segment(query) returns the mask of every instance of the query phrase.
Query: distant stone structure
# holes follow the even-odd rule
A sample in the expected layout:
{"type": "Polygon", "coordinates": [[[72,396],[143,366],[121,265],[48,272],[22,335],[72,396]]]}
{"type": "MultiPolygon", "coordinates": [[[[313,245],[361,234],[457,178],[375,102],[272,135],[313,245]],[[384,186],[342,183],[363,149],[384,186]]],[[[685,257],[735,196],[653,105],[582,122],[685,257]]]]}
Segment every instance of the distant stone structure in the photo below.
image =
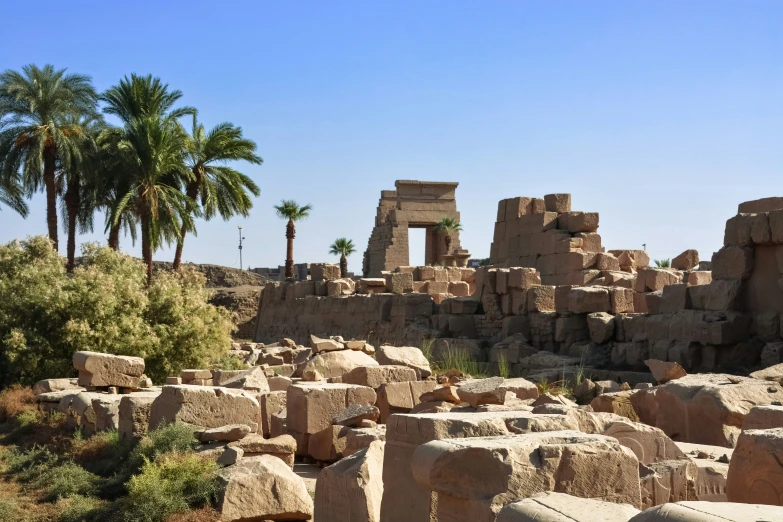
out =
{"type": "Polygon", "coordinates": [[[425,265],[465,266],[470,254],[460,246],[459,233],[455,232],[451,236],[451,251],[447,252],[443,236],[438,234],[434,225],[446,216],[459,220],[460,216],[456,206],[455,191],[459,183],[454,182],[434,182],[403,180],[397,180],[395,184],[396,190],[385,190],[381,192],[375,224],[364,255],[363,272],[365,277],[380,277],[384,271],[392,271],[400,266],[410,266],[408,228],[426,228],[425,265]]]}

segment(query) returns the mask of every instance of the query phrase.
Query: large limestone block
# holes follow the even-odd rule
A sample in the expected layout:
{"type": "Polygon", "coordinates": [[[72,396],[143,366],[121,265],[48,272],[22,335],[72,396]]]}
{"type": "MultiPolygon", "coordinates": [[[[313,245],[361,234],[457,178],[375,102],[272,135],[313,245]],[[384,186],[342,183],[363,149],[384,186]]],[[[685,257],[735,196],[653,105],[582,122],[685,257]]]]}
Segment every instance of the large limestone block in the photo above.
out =
{"type": "Polygon", "coordinates": [[[783,506],[783,437],[783,427],[764,430],[746,430],[740,435],[729,466],[727,485],[728,501],[735,502],[783,506]]]}
{"type": "Polygon", "coordinates": [[[140,357],[118,356],[109,354],[86,351],[78,351],[73,354],[73,366],[79,372],[78,385],[83,386],[91,386],[98,387],[113,386],[129,388],[138,388],[145,368],[144,360],[140,357]]]}
{"type": "Polygon", "coordinates": [[[325,378],[340,377],[354,369],[361,366],[374,366],[379,365],[377,361],[368,355],[361,351],[347,350],[340,350],[320,353],[308,361],[302,369],[302,373],[309,372],[317,372],[325,378]]]}
{"type": "Polygon", "coordinates": [[[162,425],[179,421],[205,428],[214,428],[230,424],[247,424],[253,432],[257,431],[261,417],[261,410],[258,402],[248,391],[218,387],[187,385],[167,385],[162,388],[162,392],[153,402],[150,415],[150,430],[162,425]]]}
{"type": "Polygon", "coordinates": [[[119,408],[122,395],[106,394],[100,396],[92,399],[92,408],[95,413],[95,431],[119,430],[119,408]]]}
{"type": "Polygon", "coordinates": [[[290,386],[287,392],[287,428],[298,433],[309,434],[317,433],[331,425],[332,418],[352,404],[369,405],[375,404],[377,397],[375,392],[372,388],[350,384],[334,383],[301,383],[290,386]]]}
{"type": "Polygon", "coordinates": [[[382,365],[399,365],[411,368],[415,371],[420,379],[425,379],[430,376],[432,372],[428,361],[419,348],[413,347],[396,347],[385,345],[378,349],[376,357],[378,363],[382,365]]]}
{"type": "Polygon", "coordinates": [[[348,384],[353,384],[371,387],[377,390],[381,385],[396,382],[400,382],[417,381],[417,376],[416,371],[406,366],[386,365],[380,365],[378,366],[364,366],[355,368],[342,376],[342,382],[348,384]]]}
{"type": "Polygon", "coordinates": [[[467,402],[470,406],[475,408],[484,404],[504,404],[506,395],[506,391],[503,387],[504,381],[504,377],[495,377],[491,378],[478,380],[460,386],[457,390],[457,394],[463,402],[467,402]]]}
{"type": "Polygon", "coordinates": [[[422,445],[414,452],[413,474],[420,486],[438,493],[438,515],[440,521],[493,522],[504,505],[530,496],[539,492],[551,491],[640,507],[639,462],[630,450],[624,448],[614,439],[600,435],[590,435],[574,431],[557,431],[514,436],[439,440],[422,445]],[[607,468],[613,470],[611,474],[604,473],[607,468]]]}
{"type": "Polygon", "coordinates": [[[236,464],[223,469],[219,473],[219,479],[222,487],[217,508],[222,520],[226,522],[261,520],[310,520],[313,516],[313,502],[307,490],[304,480],[293,472],[290,468],[278,458],[268,455],[244,457],[236,464]]]}
{"type": "Polygon", "coordinates": [[[52,392],[67,390],[81,390],[83,389],[78,383],[77,379],[65,378],[58,379],[45,379],[37,382],[32,389],[35,395],[52,392]]]}
{"type": "Polygon", "coordinates": [[[642,420],[661,429],[675,441],[679,441],[729,447],[735,446],[745,417],[754,406],[783,402],[783,389],[780,384],[722,374],[693,374],[674,380],[650,390],[639,390],[631,396],[631,402],[642,420]]]}
{"type": "Polygon", "coordinates": [[[138,392],[127,395],[123,395],[120,401],[118,410],[119,416],[119,435],[122,440],[126,440],[139,439],[148,433],[149,427],[149,420],[153,402],[161,393],[156,391],[154,392],[138,392]]]}
{"type": "Polygon", "coordinates": [[[770,522],[783,519],[783,509],[775,507],[734,503],[717,503],[701,501],[688,501],[684,502],[671,503],[651,508],[631,518],[628,522],[770,522]]]}
{"type": "Polygon", "coordinates": [[[606,502],[598,500],[580,498],[565,494],[547,492],[538,494],[526,499],[508,504],[498,513],[497,522],[627,522],[630,518],[639,513],[639,510],[629,505],[606,502]]]}
{"type": "Polygon", "coordinates": [[[615,438],[625,447],[631,449],[642,464],[650,464],[657,461],[687,458],[680,448],[661,430],[644,424],[623,419],[608,423],[602,434],[615,438]]]}
{"type": "Polygon", "coordinates": [[[316,485],[315,519],[319,522],[343,522],[348,521],[379,522],[383,489],[382,472],[383,466],[384,442],[376,441],[351,456],[323,469],[317,478],[316,485]]]}
{"type": "Polygon", "coordinates": [[[258,393],[262,393],[270,391],[268,382],[263,368],[259,367],[255,367],[248,370],[242,370],[236,375],[223,382],[221,386],[228,388],[249,390],[258,393]]]}
{"type": "Polygon", "coordinates": [[[742,426],[742,431],[749,430],[779,428],[783,428],[783,406],[777,405],[754,406],[745,417],[742,426]]]}

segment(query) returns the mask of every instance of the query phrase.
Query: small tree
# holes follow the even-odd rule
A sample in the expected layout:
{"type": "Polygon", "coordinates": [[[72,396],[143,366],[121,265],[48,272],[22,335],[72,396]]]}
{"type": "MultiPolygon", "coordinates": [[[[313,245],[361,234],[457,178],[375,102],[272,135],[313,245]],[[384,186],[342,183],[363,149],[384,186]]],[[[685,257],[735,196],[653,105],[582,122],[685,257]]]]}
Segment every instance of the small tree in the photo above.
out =
{"type": "Polygon", "coordinates": [[[300,207],[294,200],[282,200],[280,205],[274,206],[278,216],[282,219],[287,219],[288,221],[286,228],[287,248],[285,267],[285,279],[293,279],[293,249],[295,234],[295,222],[305,219],[309,216],[312,206],[308,204],[300,207]]]}
{"type": "Polygon", "coordinates": [[[340,255],[340,265],[341,277],[344,278],[348,277],[348,266],[347,257],[355,252],[355,247],[353,241],[344,237],[336,239],[330,247],[330,254],[335,255],[340,255]]]}
{"type": "Polygon", "coordinates": [[[671,263],[670,259],[664,259],[660,260],[654,260],[655,265],[659,268],[669,268],[671,267],[671,263]]]}
{"type": "Polygon", "coordinates": [[[435,228],[439,234],[443,234],[446,247],[446,254],[450,254],[450,248],[452,239],[451,236],[453,233],[460,232],[462,229],[461,225],[457,219],[450,217],[443,217],[435,226],[435,228]]]}

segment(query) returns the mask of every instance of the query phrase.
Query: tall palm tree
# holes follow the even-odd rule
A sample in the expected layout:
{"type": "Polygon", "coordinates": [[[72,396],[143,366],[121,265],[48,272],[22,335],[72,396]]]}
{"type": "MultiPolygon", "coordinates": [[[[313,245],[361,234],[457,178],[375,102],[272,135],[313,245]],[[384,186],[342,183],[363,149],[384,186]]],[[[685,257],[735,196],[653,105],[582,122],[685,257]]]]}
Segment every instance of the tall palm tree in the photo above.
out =
{"type": "Polygon", "coordinates": [[[6,176],[13,172],[22,170],[24,190],[29,196],[43,187],[46,193],[48,234],[56,250],[58,246],[57,199],[58,189],[56,175],[58,166],[67,169],[81,154],[78,144],[81,134],[78,117],[96,114],[97,95],[88,75],[66,74],[66,69],[56,70],[51,64],[40,68],[34,65],[23,66],[21,72],[7,70],[0,75],[0,161],[6,176]]]}
{"type": "Polygon", "coordinates": [[[341,278],[345,278],[348,277],[348,266],[347,257],[355,252],[355,247],[353,241],[344,237],[336,239],[330,247],[330,254],[335,255],[340,255],[340,264],[341,278]]]}
{"type": "Polygon", "coordinates": [[[462,230],[461,224],[455,219],[451,217],[445,216],[439,222],[435,224],[435,230],[439,233],[444,235],[444,240],[446,248],[446,254],[450,254],[450,248],[452,240],[451,235],[462,230]]]}
{"type": "Polygon", "coordinates": [[[193,178],[185,163],[187,135],[177,118],[195,114],[195,110],[189,107],[174,109],[174,104],[183,96],[179,90],[169,91],[168,86],[150,75],[144,76],[132,75],[121,80],[119,84],[106,91],[100,98],[107,103],[103,112],[119,117],[122,123],[119,133],[118,147],[128,155],[131,180],[131,188],[122,198],[114,211],[114,224],[118,223],[124,213],[131,212],[138,219],[141,229],[142,255],[147,268],[148,283],[152,278],[152,255],[163,243],[178,239],[183,226],[194,232],[193,218],[194,210],[190,201],[182,191],[183,183],[193,178]]]}
{"type": "Polygon", "coordinates": [[[93,219],[96,206],[91,194],[93,178],[101,173],[97,172],[98,152],[95,140],[105,125],[98,114],[76,119],[71,126],[77,131],[74,137],[74,142],[80,153],[68,167],[64,166],[59,167],[58,185],[65,188],[62,199],[64,226],[67,236],[67,271],[72,272],[75,264],[76,233],[78,228],[81,232],[91,231],[93,227],[93,219]]]}
{"type": "Polygon", "coordinates": [[[295,234],[295,222],[306,219],[313,207],[309,204],[300,207],[294,200],[282,200],[280,205],[274,206],[278,216],[283,219],[288,219],[286,228],[287,248],[285,267],[285,279],[292,279],[294,275],[293,270],[294,263],[293,258],[293,249],[295,234]]]}
{"type": "MultiPolygon", "coordinates": [[[[192,174],[191,180],[187,183],[186,194],[195,206],[200,206],[204,219],[209,220],[218,214],[225,220],[235,215],[247,216],[252,206],[251,194],[257,196],[261,193],[259,187],[246,175],[224,164],[228,162],[242,160],[254,164],[262,164],[264,160],[255,153],[257,146],[252,140],[243,138],[241,128],[228,123],[219,124],[207,132],[194,115],[192,133],[188,140],[188,149],[187,164],[192,174]]],[[[180,239],[177,244],[173,266],[176,271],[180,267],[184,242],[187,231],[184,226],[180,232],[180,239]]]]}

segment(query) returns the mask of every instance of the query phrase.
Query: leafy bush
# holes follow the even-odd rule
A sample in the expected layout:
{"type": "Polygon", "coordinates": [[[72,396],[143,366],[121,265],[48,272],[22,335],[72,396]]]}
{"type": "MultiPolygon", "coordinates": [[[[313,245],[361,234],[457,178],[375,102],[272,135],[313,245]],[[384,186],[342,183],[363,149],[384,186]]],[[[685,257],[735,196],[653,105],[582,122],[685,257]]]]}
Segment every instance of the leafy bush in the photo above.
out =
{"type": "Polygon", "coordinates": [[[43,500],[48,501],[53,501],[78,495],[83,496],[91,496],[98,491],[100,477],[86,470],[73,462],[68,461],[45,470],[38,476],[33,485],[43,491],[43,500]]]}
{"type": "Polygon", "coordinates": [[[669,268],[671,267],[671,263],[670,259],[663,259],[659,260],[654,260],[656,267],[661,268],[669,268]]]}
{"type": "Polygon", "coordinates": [[[133,476],[127,484],[129,494],[127,499],[123,499],[122,520],[129,522],[163,522],[169,515],[205,505],[217,497],[219,485],[217,479],[218,466],[215,462],[192,453],[187,454],[175,453],[161,458],[154,462],[146,461],[139,474],[133,476]]]}
{"type": "Polygon", "coordinates": [[[170,453],[181,453],[190,452],[199,446],[199,442],[194,436],[193,428],[183,423],[177,422],[163,426],[149,432],[147,436],[140,440],[131,453],[128,461],[130,466],[139,469],[145,461],[154,461],[160,457],[170,453]]]}
{"type": "Polygon", "coordinates": [[[74,495],[62,502],[64,504],[56,522],[85,522],[89,520],[94,520],[93,516],[100,505],[98,500],[94,498],[78,495],[74,495]]]}
{"type": "Polygon", "coordinates": [[[208,303],[204,276],[186,268],[180,273],[159,271],[150,286],[146,285],[145,267],[141,261],[95,244],[84,244],[82,261],[72,274],[67,274],[63,262],[46,237],[38,236],[0,246],[0,388],[15,383],[31,384],[42,378],[72,375],[72,353],[82,349],[143,357],[146,362],[146,373],[157,383],[187,367],[207,367],[224,356],[230,347],[232,326],[229,313],[208,303]]]}
{"type": "Polygon", "coordinates": [[[104,476],[108,476],[118,470],[132,449],[132,442],[120,440],[118,431],[114,430],[100,431],[87,439],[81,440],[75,440],[71,449],[71,454],[75,462],[91,472],[104,476]]]}
{"type": "Polygon", "coordinates": [[[5,475],[15,475],[20,482],[29,482],[37,480],[40,476],[58,464],[59,458],[46,447],[36,445],[26,451],[21,450],[17,448],[13,448],[2,455],[6,465],[5,475]]]}

